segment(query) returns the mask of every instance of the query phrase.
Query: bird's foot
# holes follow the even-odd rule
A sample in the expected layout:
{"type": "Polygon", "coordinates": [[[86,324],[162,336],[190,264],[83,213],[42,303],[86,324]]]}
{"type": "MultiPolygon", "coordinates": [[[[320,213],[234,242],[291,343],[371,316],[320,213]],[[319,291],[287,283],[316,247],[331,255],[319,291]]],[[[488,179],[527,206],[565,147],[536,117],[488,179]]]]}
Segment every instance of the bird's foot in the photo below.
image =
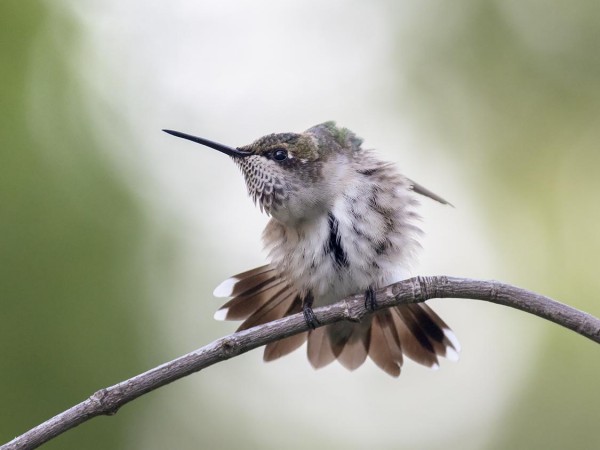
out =
{"type": "Polygon", "coordinates": [[[366,291],[365,294],[365,307],[368,311],[373,312],[378,306],[375,291],[371,285],[366,291]]]}
{"type": "Polygon", "coordinates": [[[308,327],[313,330],[317,328],[320,324],[315,315],[313,309],[312,311],[312,306],[314,299],[311,292],[308,292],[306,296],[304,297],[303,302],[303,312],[304,318],[308,327]]]}
{"type": "Polygon", "coordinates": [[[317,328],[320,324],[320,323],[317,319],[313,311],[311,306],[305,305],[304,305],[303,309],[303,313],[305,321],[309,328],[313,330],[317,328]]]}

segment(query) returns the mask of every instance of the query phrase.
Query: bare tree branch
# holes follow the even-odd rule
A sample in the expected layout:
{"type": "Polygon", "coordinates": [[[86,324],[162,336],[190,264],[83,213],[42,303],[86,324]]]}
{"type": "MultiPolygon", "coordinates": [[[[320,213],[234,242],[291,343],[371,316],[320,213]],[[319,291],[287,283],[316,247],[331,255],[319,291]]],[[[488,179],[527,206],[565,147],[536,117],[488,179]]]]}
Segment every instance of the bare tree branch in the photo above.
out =
{"type": "MultiPolygon", "coordinates": [[[[89,398],[32,429],[2,446],[0,450],[33,449],[70,429],[99,415],[113,415],[121,407],[146,393],[224,360],[231,358],[266,344],[308,330],[302,313],[291,316],[224,337],[183,356],[115,385],[98,391],[89,398]]],[[[600,319],[541,295],[503,283],[441,276],[428,277],[417,277],[393,284],[377,291],[378,307],[381,309],[403,304],[417,303],[434,298],[462,298],[483,300],[515,308],[538,316],[568,328],[600,344],[600,319]]],[[[316,317],[322,326],[344,320],[359,321],[369,314],[364,305],[364,296],[356,295],[329,306],[314,309],[316,317]]]]}

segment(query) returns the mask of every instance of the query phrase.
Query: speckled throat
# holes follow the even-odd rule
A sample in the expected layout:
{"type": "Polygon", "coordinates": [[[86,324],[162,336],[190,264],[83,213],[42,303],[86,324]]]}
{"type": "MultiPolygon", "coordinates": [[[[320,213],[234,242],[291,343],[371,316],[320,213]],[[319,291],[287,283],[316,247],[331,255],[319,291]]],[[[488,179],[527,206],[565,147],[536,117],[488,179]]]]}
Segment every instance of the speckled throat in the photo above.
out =
{"type": "Polygon", "coordinates": [[[231,157],[240,168],[244,176],[248,192],[253,200],[264,213],[271,214],[274,209],[281,208],[284,203],[291,193],[299,188],[298,184],[293,183],[292,180],[285,180],[263,162],[261,157],[257,155],[253,155],[248,157],[243,158],[231,157]]]}

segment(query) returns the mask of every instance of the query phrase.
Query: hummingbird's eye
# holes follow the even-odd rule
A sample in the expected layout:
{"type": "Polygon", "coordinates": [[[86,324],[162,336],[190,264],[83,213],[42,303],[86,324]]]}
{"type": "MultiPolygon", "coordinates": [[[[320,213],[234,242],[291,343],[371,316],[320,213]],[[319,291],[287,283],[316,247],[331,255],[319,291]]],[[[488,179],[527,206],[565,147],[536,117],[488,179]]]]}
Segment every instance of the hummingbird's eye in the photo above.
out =
{"type": "Polygon", "coordinates": [[[276,149],[272,152],[272,158],[277,161],[282,161],[288,158],[288,154],[287,150],[280,148],[276,149]]]}

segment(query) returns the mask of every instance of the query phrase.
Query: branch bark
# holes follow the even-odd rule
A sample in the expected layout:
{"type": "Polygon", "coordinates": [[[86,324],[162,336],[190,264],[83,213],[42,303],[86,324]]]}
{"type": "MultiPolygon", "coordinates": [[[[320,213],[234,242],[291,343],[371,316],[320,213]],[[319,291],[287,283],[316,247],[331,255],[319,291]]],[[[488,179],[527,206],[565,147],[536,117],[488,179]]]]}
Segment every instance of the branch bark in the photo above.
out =
{"type": "MultiPolygon", "coordinates": [[[[33,449],[74,427],[97,416],[115,414],[120,407],[153,390],[210,366],[269,343],[308,330],[303,314],[297,314],[224,337],[194,351],[115,385],[99,390],[87,399],[30,430],[2,446],[0,450],[33,449]]],[[[440,276],[411,278],[377,290],[378,308],[382,309],[403,304],[417,303],[434,298],[462,298],[482,300],[518,309],[554,322],[600,344],[600,319],[536,293],[494,281],[486,281],[440,276]]],[[[315,314],[321,326],[344,320],[360,322],[369,312],[364,308],[364,295],[352,296],[332,305],[315,309],[315,314]]]]}

